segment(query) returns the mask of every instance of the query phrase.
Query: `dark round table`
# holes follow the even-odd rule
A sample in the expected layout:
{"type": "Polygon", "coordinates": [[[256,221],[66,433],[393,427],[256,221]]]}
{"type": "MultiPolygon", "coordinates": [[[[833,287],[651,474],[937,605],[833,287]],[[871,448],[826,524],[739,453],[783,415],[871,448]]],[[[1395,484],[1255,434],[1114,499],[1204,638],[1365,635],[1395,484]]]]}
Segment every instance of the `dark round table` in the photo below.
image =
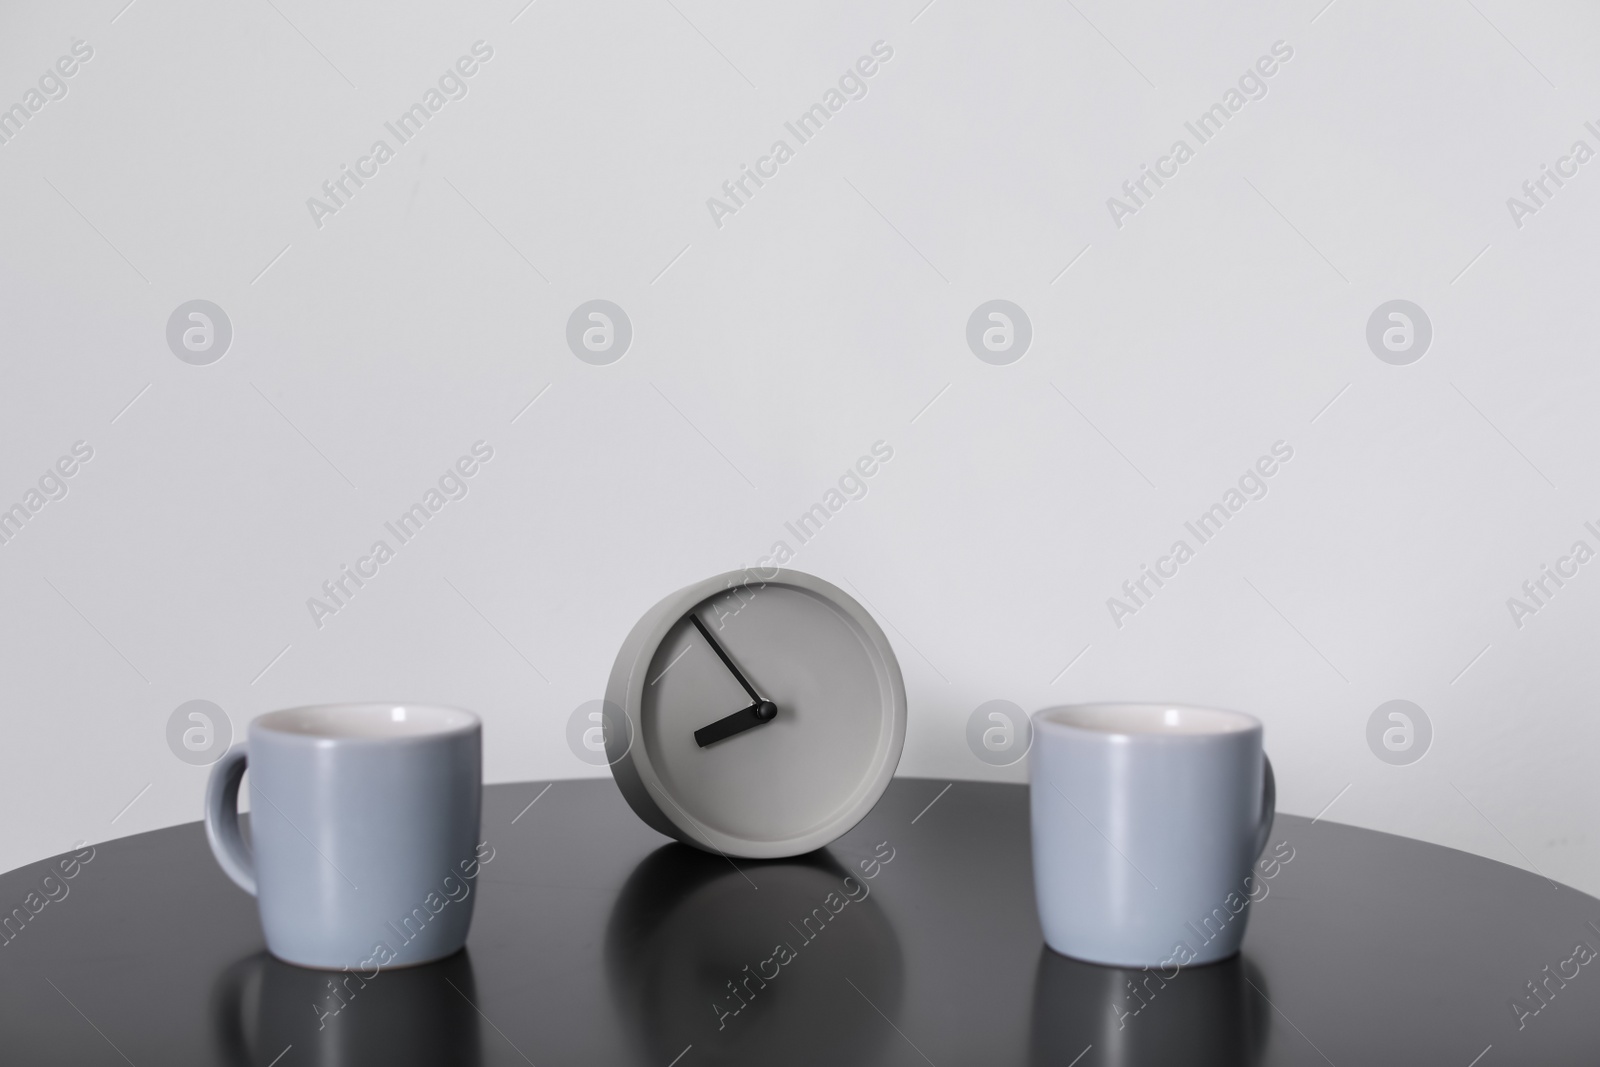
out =
{"type": "Polygon", "coordinates": [[[329,973],[289,967],[266,956],[253,900],[231,885],[213,861],[198,823],[99,845],[71,878],[45,882],[51,862],[0,875],[0,904],[9,914],[0,951],[0,1060],[21,1065],[176,1067],[183,1065],[628,1065],[695,1067],[702,1064],[1099,1065],[1593,1065],[1600,1062],[1600,965],[1578,946],[1600,951],[1600,901],[1510,866],[1414,840],[1281,814],[1267,850],[1285,859],[1267,872],[1240,957],[1163,976],[1078,963],[1044,948],[1033,904],[1026,787],[899,778],[864,822],[828,849],[792,861],[736,862],[665,841],[635,818],[608,779],[498,785],[486,789],[482,835],[495,849],[478,880],[476,914],[467,950],[441,963],[349,981],[335,1000],[329,973]]]}

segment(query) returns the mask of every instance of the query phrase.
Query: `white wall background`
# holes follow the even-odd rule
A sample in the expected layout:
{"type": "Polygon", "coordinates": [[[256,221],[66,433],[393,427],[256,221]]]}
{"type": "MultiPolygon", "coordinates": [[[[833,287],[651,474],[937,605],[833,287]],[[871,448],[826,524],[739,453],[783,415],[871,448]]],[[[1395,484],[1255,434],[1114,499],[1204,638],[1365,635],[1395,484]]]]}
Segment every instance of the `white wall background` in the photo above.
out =
{"type": "Polygon", "coordinates": [[[1154,697],[1239,707],[1264,719],[1284,808],[1375,827],[1477,852],[1600,892],[1595,777],[1600,565],[1587,565],[1519,628],[1506,602],[1600,520],[1594,305],[1600,162],[1587,163],[1518,227],[1506,201],[1581,140],[1600,150],[1600,13],[1580,3],[1006,3],[477,2],[443,5],[287,0],[8,3],[0,13],[0,106],[19,101],[78,39],[94,53],[0,150],[0,505],[11,506],[78,440],[95,454],[0,552],[0,869],[93,841],[198,818],[205,773],[168,750],[167,720],[185,700],[216,701],[239,733],[255,714],[300,702],[391,697],[455,702],[484,714],[490,781],[594,775],[564,741],[569,713],[600,694],[616,648],[639,613],[681,584],[756,560],[880,438],[895,456],[793,561],[863,595],[896,643],[913,705],[901,774],[1021,779],[970,754],[965,723],[979,703],[1154,697]],[[305,603],[479,439],[495,456],[429,526],[319,630],[305,603]],[[1117,628],[1105,603],[1280,439],[1294,459],[1140,611],[1117,628]],[[880,39],[894,56],[737,214],[714,224],[705,200],[760,155],[880,39]],[[203,367],[179,361],[164,338],[173,309],[197,297],[223,307],[235,333],[224,359],[203,367]],[[624,359],[592,367],[566,348],[567,316],[594,297],[625,308],[635,335],[624,359]],[[1368,716],[1391,698],[1415,701],[1434,727],[1425,759],[1391,767],[1368,750],[1368,716]],[[968,350],[967,317],[994,297],[1021,305],[1035,333],[1023,359],[993,367],[968,350]],[[1390,366],[1368,349],[1367,317],[1395,297],[1423,307],[1435,336],[1419,362],[1390,366]],[[384,129],[480,39],[494,55],[408,145],[384,129]],[[1209,144],[1184,129],[1280,40],[1294,53],[1209,144]],[[319,229],[305,201],[382,137],[397,154],[319,229]],[[1106,201],[1182,137],[1197,154],[1119,229],[1106,201]]]}

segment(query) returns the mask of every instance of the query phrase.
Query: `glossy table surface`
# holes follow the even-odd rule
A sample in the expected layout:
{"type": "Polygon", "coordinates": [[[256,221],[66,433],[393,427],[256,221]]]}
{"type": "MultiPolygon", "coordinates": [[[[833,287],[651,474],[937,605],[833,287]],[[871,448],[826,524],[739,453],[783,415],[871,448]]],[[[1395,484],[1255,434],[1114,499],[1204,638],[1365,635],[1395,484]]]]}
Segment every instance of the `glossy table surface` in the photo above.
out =
{"type": "Polygon", "coordinates": [[[905,1065],[1314,1064],[1543,1065],[1600,1063],[1600,962],[1580,963],[1579,943],[1600,951],[1600,901],[1516,868],[1413,840],[1280,815],[1267,851],[1289,859],[1271,870],[1238,958],[1129,989],[1139,974],[1074,962],[1044,949],[1033,905],[1026,787],[899,778],[864,822],[828,849],[794,861],[734,862],[665,841],[634,818],[609,779],[499,785],[486,789],[482,835],[496,851],[482,870],[468,950],[436,965],[382,973],[339,1002],[328,999],[329,973],[296,969],[266,957],[253,902],[215,866],[198,823],[108,842],[40,907],[44,863],[0,875],[0,907],[25,909],[0,948],[0,1061],[30,1065],[507,1065],[896,1064],[905,1065]]]}

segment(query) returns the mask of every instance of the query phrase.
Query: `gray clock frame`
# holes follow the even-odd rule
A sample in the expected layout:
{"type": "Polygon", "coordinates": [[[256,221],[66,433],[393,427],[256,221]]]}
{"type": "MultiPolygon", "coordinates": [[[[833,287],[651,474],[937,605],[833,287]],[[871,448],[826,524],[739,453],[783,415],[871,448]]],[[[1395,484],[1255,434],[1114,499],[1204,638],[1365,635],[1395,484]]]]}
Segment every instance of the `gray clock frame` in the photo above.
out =
{"type": "Polygon", "coordinates": [[[692,584],[658,601],[632,628],[615,659],[606,690],[606,702],[626,714],[627,729],[606,731],[607,756],[614,778],[625,799],[640,818],[658,832],[708,852],[754,859],[780,858],[802,854],[823,847],[856,825],[874,806],[894,776],[904,744],[907,713],[906,691],[898,662],[883,630],[861,604],[833,584],[804,572],[777,568],[770,572],[730,571],[692,584]],[[703,602],[737,587],[759,588],[772,586],[793,588],[820,597],[842,613],[861,632],[888,695],[889,729],[881,734],[870,772],[837,815],[805,834],[783,840],[763,841],[738,837],[698,823],[665,790],[641,742],[643,734],[642,704],[649,668],[662,641],[680,620],[703,602]]]}

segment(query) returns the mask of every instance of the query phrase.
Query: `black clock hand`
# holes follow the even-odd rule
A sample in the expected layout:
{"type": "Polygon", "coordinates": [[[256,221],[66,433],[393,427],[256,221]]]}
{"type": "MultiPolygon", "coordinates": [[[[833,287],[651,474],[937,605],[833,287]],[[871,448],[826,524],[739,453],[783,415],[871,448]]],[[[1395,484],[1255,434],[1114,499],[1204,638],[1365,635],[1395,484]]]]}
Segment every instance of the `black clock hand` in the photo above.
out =
{"type": "Polygon", "coordinates": [[[744,677],[698,617],[691,613],[689,617],[693,623],[742,688],[746,691],[752,701],[759,705],[763,700],[744,677]]]}
{"type": "Polygon", "coordinates": [[[695,732],[694,736],[699,746],[703,748],[754,727],[772,721],[778,712],[775,703],[760,697],[698,617],[691,613],[689,617],[709,645],[753,702],[750,706],[713,722],[695,732]]]}
{"type": "Polygon", "coordinates": [[[696,743],[703,748],[774,719],[777,711],[775,704],[769,701],[758,701],[757,703],[717,720],[694,732],[696,743]]]}

